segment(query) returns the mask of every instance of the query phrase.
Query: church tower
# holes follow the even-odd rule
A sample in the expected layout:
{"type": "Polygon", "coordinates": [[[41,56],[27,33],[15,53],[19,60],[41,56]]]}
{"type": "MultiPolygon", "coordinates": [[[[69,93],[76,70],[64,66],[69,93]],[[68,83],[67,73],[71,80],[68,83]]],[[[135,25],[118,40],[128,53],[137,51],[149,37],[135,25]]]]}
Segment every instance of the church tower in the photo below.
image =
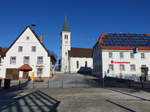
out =
{"type": "Polygon", "coordinates": [[[68,52],[71,48],[71,34],[69,26],[67,21],[67,17],[65,17],[64,23],[61,33],[61,72],[66,73],[64,72],[69,72],[69,63],[68,56],[68,52]]]}

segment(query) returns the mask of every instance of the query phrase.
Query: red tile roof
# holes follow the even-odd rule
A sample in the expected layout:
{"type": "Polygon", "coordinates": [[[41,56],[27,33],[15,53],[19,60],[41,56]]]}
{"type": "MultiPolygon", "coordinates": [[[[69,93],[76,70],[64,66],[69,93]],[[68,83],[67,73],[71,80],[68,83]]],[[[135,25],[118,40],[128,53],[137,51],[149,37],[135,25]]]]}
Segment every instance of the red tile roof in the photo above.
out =
{"type": "Polygon", "coordinates": [[[33,68],[29,65],[27,64],[25,64],[23,65],[18,68],[20,71],[31,71],[32,69],[33,68]]]}

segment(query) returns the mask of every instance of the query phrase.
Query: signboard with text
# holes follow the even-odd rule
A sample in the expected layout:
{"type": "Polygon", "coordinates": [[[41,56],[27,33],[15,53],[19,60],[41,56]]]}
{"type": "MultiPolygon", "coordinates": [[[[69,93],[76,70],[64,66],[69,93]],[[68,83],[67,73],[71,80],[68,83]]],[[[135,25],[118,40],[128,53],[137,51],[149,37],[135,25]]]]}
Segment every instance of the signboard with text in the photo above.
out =
{"type": "Polygon", "coordinates": [[[130,62],[120,61],[113,61],[112,59],[111,63],[115,63],[124,64],[130,64],[130,62]]]}

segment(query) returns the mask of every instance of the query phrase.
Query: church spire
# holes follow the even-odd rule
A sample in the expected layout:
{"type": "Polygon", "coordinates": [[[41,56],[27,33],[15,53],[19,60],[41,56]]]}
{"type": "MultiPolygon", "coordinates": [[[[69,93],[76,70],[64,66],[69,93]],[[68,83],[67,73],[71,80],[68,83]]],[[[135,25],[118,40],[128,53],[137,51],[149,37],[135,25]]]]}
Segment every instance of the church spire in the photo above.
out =
{"type": "Polygon", "coordinates": [[[62,31],[68,31],[69,33],[70,29],[67,21],[67,17],[65,15],[64,23],[62,31]]]}

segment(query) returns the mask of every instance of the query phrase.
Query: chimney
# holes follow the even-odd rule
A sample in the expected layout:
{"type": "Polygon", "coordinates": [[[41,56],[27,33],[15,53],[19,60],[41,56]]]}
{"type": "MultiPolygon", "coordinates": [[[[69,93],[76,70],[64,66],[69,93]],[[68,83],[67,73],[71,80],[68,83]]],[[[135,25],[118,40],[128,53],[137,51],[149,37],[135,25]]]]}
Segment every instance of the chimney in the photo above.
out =
{"type": "Polygon", "coordinates": [[[40,42],[43,43],[43,35],[41,33],[40,38],[40,42]]]}

